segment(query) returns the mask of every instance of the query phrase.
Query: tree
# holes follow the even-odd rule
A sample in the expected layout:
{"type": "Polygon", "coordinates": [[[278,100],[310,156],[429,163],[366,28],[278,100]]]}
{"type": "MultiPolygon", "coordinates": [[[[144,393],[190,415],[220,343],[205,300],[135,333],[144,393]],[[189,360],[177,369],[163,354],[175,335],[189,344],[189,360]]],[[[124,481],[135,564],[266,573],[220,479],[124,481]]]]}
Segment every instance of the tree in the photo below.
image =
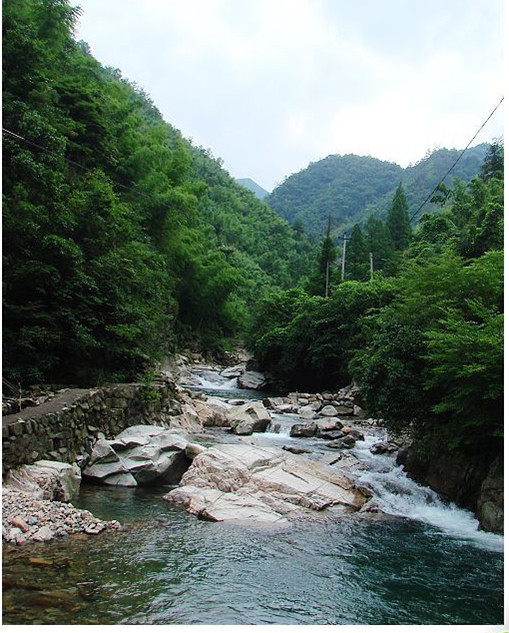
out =
{"type": "Polygon", "coordinates": [[[366,235],[366,239],[369,251],[373,254],[373,266],[374,270],[380,270],[389,275],[395,274],[396,270],[397,260],[392,240],[386,224],[379,219],[371,215],[368,219],[365,226],[366,235]]]}
{"type": "Polygon", "coordinates": [[[412,230],[409,218],[407,201],[402,183],[400,183],[394,196],[391,207],[388,213],[386,224],[392,239],[394,246],[397,251],[403,251],[407,249],[410,244],[412,234],[412,230]]]}
{"type": "Polygon", "coordinates": [[[481,169],[480,176],[485,181],[492,178],[496,178],[503,181],[504,175],[504,146],[502,140],[497,140],[490,145],[490,146],[481,169]]]}
{"type": "Polygon", "coordinates": [[[337,255],[337,251],[331,236],[330,225],[330,217],[326,235],[321,244],[320,253],[318,257],[315,269],[310,277],[309,286],[309,294],[328,297],[333,285],[337,282],[337,271],[334,265],[337,255]]]}
{"type": "Polygon", "coordinates": [[[365,237],[359,225],[357,223],[353,229],[346,252],[346,277],[349,279],[363,281],[369,279],[370,273],[370,264],[369,247],[365,237]]]}

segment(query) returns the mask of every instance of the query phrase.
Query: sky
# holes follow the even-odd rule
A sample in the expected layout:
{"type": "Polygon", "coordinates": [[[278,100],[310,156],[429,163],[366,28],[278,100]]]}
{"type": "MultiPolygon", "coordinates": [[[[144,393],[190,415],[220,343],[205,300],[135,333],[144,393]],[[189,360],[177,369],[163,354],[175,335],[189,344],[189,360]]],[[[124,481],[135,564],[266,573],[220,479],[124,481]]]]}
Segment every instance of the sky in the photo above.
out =
{"type": "MultiPolygon", "coordinates": [[[[406,165],[417,162],[433,147],[464,148],[501,99],[504,92],[504,0],[70,0],[83,9],[75,35],[89,44],[93,56],[104,65],[120,69],[124,77],[144,88],[165,119],[196,145],[209,149],[234,178],[251,178],[269,192],[292,174],[331,154],[361,154],[406,165]]],[[[503,103],[473,143],[488,142],[503,135],[503,103]]]]}

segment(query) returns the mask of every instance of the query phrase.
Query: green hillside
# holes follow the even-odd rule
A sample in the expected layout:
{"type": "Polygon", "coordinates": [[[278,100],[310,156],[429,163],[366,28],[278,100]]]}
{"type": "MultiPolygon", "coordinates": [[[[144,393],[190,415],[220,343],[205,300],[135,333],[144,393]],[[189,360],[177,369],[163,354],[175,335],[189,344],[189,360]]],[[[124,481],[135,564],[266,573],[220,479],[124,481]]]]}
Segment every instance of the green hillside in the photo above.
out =
{"type": "Polygon", "coordinates": [[[80,383],[135,378],[147,363],[187,344],[212,353],[219,353],[246,329],[254,304],[269,290],[292,287],[307,267],[312,249],[308,239],[232,178],[209,152],[188,142],[178,130],[164,120],[148,96],[138,86],[124,79],[119,70],[103,67],[91,56],[87,44],[73,40],[73,28],[80,13],[65,0],[5,0],[3,6],[3,325],[4,377],[24,385],[43,380],[80,383]]]}
{"type": "MultiPolygon", "coordinates": [[[[460,154],[459,150],[440,149],[431,153],[418,163],[405,169],[396,164],[370,157],[353,155],[332,155],[311,164],[305,169],[290,176],[269,195],[266,200],[274,210],[291,223],[300,225],[315,238],[325,234],[329,216],[331,217],[333,233],[341,233],[345,230],[351,230],[356,223],[363,223],[372,214],[384,220],[399,183],[403,184],[408,199],[410,215],[415,223],[424,212],[437,209],[436,205],[429,203],[416,214],[420,206],[434,187],[445,174],[460,154]]],[[[488,148],[487,144],[468,149],[446,181],[450,185],[456,176],[467,182],[478,172],[488,148]]]]}

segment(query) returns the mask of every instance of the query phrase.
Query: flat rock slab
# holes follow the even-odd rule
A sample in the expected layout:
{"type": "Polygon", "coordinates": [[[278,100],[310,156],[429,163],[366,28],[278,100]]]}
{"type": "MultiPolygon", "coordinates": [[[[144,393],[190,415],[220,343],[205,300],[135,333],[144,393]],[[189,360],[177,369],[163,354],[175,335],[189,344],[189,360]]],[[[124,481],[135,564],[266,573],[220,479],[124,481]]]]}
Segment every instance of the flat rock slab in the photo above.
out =
{"type": "Polygon", "coordinates": [[[323,464],[308,459],[300,455],[294,455],[277,448],[256,447],[246,443],[217,445],[200,453],[181,480],[181,485],[165,495],[164,499],[185,508],[191,513],[206,519],[216,521],[244,521],[282,524],[296,517],[338,506],[351,511],[359,510],[370,497],[370,493],[361,487],[356,486],[348,477],[323,464]]]}

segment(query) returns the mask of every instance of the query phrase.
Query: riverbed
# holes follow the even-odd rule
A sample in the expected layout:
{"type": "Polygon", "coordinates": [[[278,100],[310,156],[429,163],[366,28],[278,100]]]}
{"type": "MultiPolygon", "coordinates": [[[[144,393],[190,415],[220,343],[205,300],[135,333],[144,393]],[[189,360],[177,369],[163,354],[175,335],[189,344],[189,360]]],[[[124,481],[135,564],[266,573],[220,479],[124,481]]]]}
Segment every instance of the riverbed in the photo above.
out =
{"type": "MultiPolygon", "coordinates": [[[[373,491],[375,503],[384,512],[343,515],[341,519],[326,512],[279,529],[201,521],[161,499],[167,489],[129,489],[82,485],[76,505],[103,519],[118,519],[123,525],[121,532],[77,536],[54,542],[4,548],[3,624],[140,624],[217,625],[278,624],[282,625],[359,624],[365,625],[458,624],[503,624],[503,537],[479,531],[473,514],[442,502],[432,491],[409,480],[391,455],[372,455],[368,448],[384,434],[383,429],[365,429],[365,439],[352,450],[360,465],[353,476],[373,491]]],[[[327,451],[317,438],[300,439],[287,436],[292,419],[280,414],[266,433],[253,435],[248,441],[267,446],[297,445],[306,448],[314,459],[323,459],[327,451]]],[[[217,429],[217,440],[241,441],[217,429]]],[[[218,390],[222,385],[203,385],[218,390]]]]}

